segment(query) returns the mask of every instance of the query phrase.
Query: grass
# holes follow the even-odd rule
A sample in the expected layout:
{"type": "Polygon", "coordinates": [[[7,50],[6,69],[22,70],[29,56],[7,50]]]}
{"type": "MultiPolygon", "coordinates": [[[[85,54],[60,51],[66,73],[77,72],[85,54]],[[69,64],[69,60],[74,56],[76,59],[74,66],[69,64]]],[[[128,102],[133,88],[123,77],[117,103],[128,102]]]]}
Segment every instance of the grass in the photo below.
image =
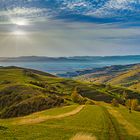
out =
{"type": "Polygon", "coordinates": [[[116,132],[118,132],[119,136],[120,139],[135,140],[140,139],[140,128],[139,124],[140,120],[140,112],[133,111],[133,113],[129,113],[129,110],[125,108],[126,107],[120,105],[120,107],[113,107],[109,105],[107,105],[107,104],[103,106],[106,108],[107,108],[108,112],[111,116],[112,119],[114,123],[114,126],[116,126],[116,132]]]}
{"type": "Polygon", "coordinates": [[[114,85],[116,85],[129,88],[129,89],[134,90],[138,92],[140,92],[140,65],[138,64],[136,65],[131,65],[127,66],[129,65],[122,66],[118,65],[119,66],[111,66],[107,68],[101,69],[101,72],[100,70],[89,74],[82,75],[78,77],[74,78],[77,79],[78,79],[82,81],[90,81],[94,83],[104,83],[114,85]]]}
{"type": "MultiPolygon", "coordinates": [[[[5,140],[31,140],[29,139],[42,140],[55,140],[69,140],[73,138],[78,137],[85,135],[89,138],[93,138],[99,140],[119,140],[123,139],[132,140],[136,140],[140,138],[139,136],[135,136],[131,135],[127,132],[126,127],[121,124],[116,117],[115,115],[115,117],[109,113],[107,109],[109,105],[87,105],[85,108],[75,115],[63,118],[57,119],[48,120],[44,122],[34,124],[30,124],[18,125],[18,122],[23,118],[16,118],[4,120],[0,120],[0,139],[5,140]]],[[[139,130],[140,130],[139,121],[140,123],[140,113],[138,112],[133,112],[130,116],[127,109],[121,106],[122,107],[116,108],[112,107],[114,111],[118,111],[122,115],[124,120],[128,121],[133,125],[139,130]]],[[[52,109],[32,114],[24,118],[36,118],[43,115],[49,115],[53,116],[62,114],[73,110],[79,106],[77,105],[74,105],[66,107],[52,109]]]]}
{"type": "MultiPolygon", "coordinates": [[[[47,104],[47,102],[49,106],[51,100],[55,101],[60,99],[65,99],[71,106],[58,107],[51,109],[31,114],[27,116],[16,118],[4,119],[0,119],[0,140],[33,140],[31,139],[40,140],[68,140],[81,137],[79,138],[85,137],[90,139],[105,140],[136,140],[140,139],[138,132],[140,131],[140,113],[133,111],[132,114],[129,114],[127,109],[120,105],[119,108],[112,107],[108,104],[104,103],[100,103],[97,101],[108,101],[115,97],[118,99],[120,99],[125,90],[129,96],[136,96],[139,100],[140,94],[124,88],[101,84],[90,84],[86,82],[81,82],[55,77],[51,75],[34,71],[29,71],[25,74],[24,69],[14,68],[0,68],[0,105],[2,113],[4,108],[6,109],[15,107],[15,104],[17,110],[23,112],[25,107],[30,110],[31,106],[34,107],[41,107],[47,104]],[[71,94],[73,91],[74,87],[78,87],[78,92],[84,97],[88,97],[96,100],[96,105],[87,105],[81,110],[72,115],[68,114],[80,106],[75,104],[71,101],[71,94]],[[29,123],[28,124],[29,120],[43,118],[51,115],[50,119],[45,119],[42,121],[38,121],[35,123],[29,123]],[[28,123],[20,123],[24,118],[28,123]],[[37,103],[41,103],[38,101],[42,101],[43,105],[37,103]],[[55,117],[57,116],[64,116],[62,117],[55,117]],[[33,85],[29,82],[32,81],[33,85]],[[22,111],[19,107],[22,107],[22,111]]],[[[13,109],[9,111],[13,114],[13,109]]]]}
{"type": "Polygon", "coordinates": [[[123,116],[126,120],[132,124],[139,130],[140,130],[140,112],[134,111],[131,112],[133,113],[129,113],[128,109],[127,109],[123,106],[120,107],[116,109],[123,115],[123,116]]]}
{"type": "Polygon", "coordinates": [[[77,134],[72,138],[69,140],[96,140],[96,137],[93,136],[89,134],[79,133],[77,134]]]}
{"type": "Polygon", "coordinates": [[[77,107],[79,106],[77,105],[70,105],[72,106],[67,106],[54,108],[39,112],[35,113],[32,114],[24,117],[20,117],[8,119],[0,119],[0,123],[1,125],[5,125],[9,124],[7,125],[12,124],[10,125],[15,124],[17,123],[18,125],[18,122],[22,120],[23,119],[33,119],[43,116],[54,116],[62,114],[69,112],[73,110],[77,107]]]}
{"type": "Polygon", "coordinates": [[[110,121],[108,118],[107,114],[106,116],[103,110],[100,106],[86,106],[81,112],[73,116],[67,117],[62,119],[54,120],[48,120],[48,121],[37,124],[31,125],[21,125],[23,126],[15,125],[9,125],[11,124],[7,122],[4,126],[4,123],[2,126],[7,128],[7,129],[0,131],[1,132],[1,136],[0,134],[2,140],[8,139],[9,135],[11,139],[18,139],[22,140],[26,139],[27,140],[31,139],[50,140],[53,138],[53,140],[58,140],[58,139],[62,140],[66,140],[71,138],[72,137],[76,134],[80,132],[88,133],[99,138],[103,140],[107,140],[109,137],[108,131],[109,133],[110,129],[109,131],[109,125],[108,121],[110,121]],[[14,135],[12,136],[11,137],[11,132],[14,135]]]}

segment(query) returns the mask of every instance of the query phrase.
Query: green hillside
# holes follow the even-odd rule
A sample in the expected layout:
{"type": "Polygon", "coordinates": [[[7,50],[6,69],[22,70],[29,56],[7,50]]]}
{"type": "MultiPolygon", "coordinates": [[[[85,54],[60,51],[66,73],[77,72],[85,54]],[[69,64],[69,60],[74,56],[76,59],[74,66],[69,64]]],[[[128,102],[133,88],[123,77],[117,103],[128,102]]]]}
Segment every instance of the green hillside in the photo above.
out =
{"type": "Polygon", "coordinates": [[[129,110],[124,104],[124,92],[126,96],[125,100],[130,99],[138,99],[140,102],[140,96],[139,92],[138,92],[125,88],[103,84],[97,84],[90,82],[76,81],[76,80],[60,78],[50,74],[34,70],[14,67],[1,67],[0,70],[0,140],[29,140],[33,139],[38,140],[80,140],[84,139],[85,140],[136,140],[140,139],[140,125],[139,127],[140,119],[140,112],[133,111],[129,114],[129,110]],[[112,99],[114,99],[119,103],[118,107],[111,106],[112,99]],[[77,103],[74,101],[72,95],[76,92],[77,103]]]}
{"type": "Polygon", "coordinates": [[[22,140],[28,140],[32,139],[41,140],[78,140],[84,136],[84,140],[89,140],[89,138],[92,140],[140,140],[140,128],[139,124],[140,120],[140,113],[134,111],[131,115],[125,107],[121,106],[119,108],[113,107],[107,104],[101,104],[96,105],[84,106],[81,110],[71,116],[70,112],[75,112],[75,110],[80,107],[76,105],[72,106],[57,108],[33,114],[29,116],[5,120],[0,120],[0,139],[5,140],[19,139],[22,140]],[[43,118],[46,117],[46,119],[43,118]]]}
{"type": "Polygon", "coordinates": [[[121,104],[123,99],[123,94],[124,90],[128,95],[128,98],[136,98],[140,100],[140,94],[127,89],[110,86],[103,85],[91,84],[84,82],[75,81],[70,79],[66,79],[60,78],[50,74],[34,70],[14,67],[3,67],[1,68],[0,69],[0,117],[3,118],[7,118],[14,117],[23,116],[39,111],[59,106],[63,106],[73,104],[75,103],[72,100],[71,95],[75,88],[76,86],[78,91],[78,92],[82,97],[83,98],[81,103],[84,104],[87,100],[91,99],[96,101],[100,101],[111,102],[113,98],[116,98],[121,104]]]}
{"type": "Polygon", "coordinates": [[[95,83],[101,83],[115,85],[125,87],[133,90],[140,91],[140,65],[138,64],[134,64],[136,65],[130,65],[126,66],[126,69],[125,66],[111,66],[101,70],[101,71],[96,72],[88,74],[83,75],[75,78],[76,79],[84,81],[89,81],[95,83]]]}
{"type": "Polygon", "coordinates": [[[113,85],[118,85],[130,88],[130,89],[134,89],[135,90],[140,91],[140,86],[139,88],[140,82],[140,67],[138,67],[132,70],[127,71],[124,73],[122,73],[108,81],[107,83],[109,83],[113,85]]]}

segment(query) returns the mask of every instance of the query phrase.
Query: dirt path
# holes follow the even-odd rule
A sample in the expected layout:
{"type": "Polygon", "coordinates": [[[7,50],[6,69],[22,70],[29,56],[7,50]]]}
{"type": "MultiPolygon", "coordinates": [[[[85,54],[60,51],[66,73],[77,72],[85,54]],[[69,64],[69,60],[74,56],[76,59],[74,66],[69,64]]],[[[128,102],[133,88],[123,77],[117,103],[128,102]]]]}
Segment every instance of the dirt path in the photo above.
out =
{"type": "Polygon", "coordinates": [[[119,132],[116,127],[117,127],[115,123],[114,125],[114,120],[113,122],[112,117],[106,107],[102,106],[101,107],[104,113],[105,118],[105,120],[107,116],[108,120],[109,121],[105,122],[105,127],[107,122],[108,124],[108,133],[109,135],[108,140],[124,140],[122,136],[119,132]]]}
{"type": "Polygon", "coordinates": [[[107,109],[110,114],[114,117],[115,117],[119,124],[123,125],[125,129],[128,133],[129,135],[136,136],[140,136],[140,131],[134,126],[125,119],[120,112],[116,110],[111,107],[108,107],[107,109]]]}
{"type": "MultiPolygon", "coordinates": [[[[77,107],[77,108],[70,112],[58,115],[54,116],[48,116],[50,115],[44,116],[46,115],[42,116],[41,116],[37,118],[30,118],[32,119],[26,118],[22,118],[18,123],[18,125],[29,124],[34,124],[46,121],[47,120],[56,119],[60,119],[65,117],[72,116],[80,112],[85,106],[86,105],[81,105],[77,107]]],[[[17,123],[16,124],[17,126],[17,123]]]]}

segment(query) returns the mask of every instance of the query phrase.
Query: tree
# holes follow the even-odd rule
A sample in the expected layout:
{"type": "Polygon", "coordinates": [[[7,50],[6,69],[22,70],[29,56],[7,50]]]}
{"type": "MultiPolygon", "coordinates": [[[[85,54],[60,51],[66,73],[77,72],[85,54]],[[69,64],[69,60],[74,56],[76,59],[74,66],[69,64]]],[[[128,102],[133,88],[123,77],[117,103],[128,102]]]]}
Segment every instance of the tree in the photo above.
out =
{"type": "Polygon", "coordinates": [[[114,97],[111,103],[113,105],[111,106],[119,107],[119,103],[118,102],[114,97]]]}
{"type": "Polygon", "coordinates": [[[73,102],[81,104],[86,104],[84,103],[88,100],[87,99],[82,97],[78,92],[77,87],[76,87],[72,93],[71,96],[73,102]]]}
{"type": "Polygon", "coordinates": [[[126,94],[125,89],[122,96],[123,102],[124,106],[125,105],[127,97],[128,97],[127,92],[126,94]]]}
{"type": "Polygon", "coordinates": [[[130,114],[132,111],[133,110],[137,110],[138,105],[139,107],[139,103],[138,99],[129,99],[126,101],[126,105],[129,109],[130,114]]]}
{"type": "Polygon", "coordinates": [[[72,93],[71,96],[73,102],[78,103],[79,99],[79,94],[77,90],[77,86],[72,93]]]}
{"type": "Polygon", "coordinates": [[[139,105],[139,103],[138,99],[133,99],[132,101],[132,105],[131,105],[133,110],[136,110],[139,105]]]}
{"type": "Polygon", "coordinates": [[[132,99],[130,99],[126,100],[126,103],[125,103],[129,110],[129,114],[130,113],[132,112],[132,99]]]}

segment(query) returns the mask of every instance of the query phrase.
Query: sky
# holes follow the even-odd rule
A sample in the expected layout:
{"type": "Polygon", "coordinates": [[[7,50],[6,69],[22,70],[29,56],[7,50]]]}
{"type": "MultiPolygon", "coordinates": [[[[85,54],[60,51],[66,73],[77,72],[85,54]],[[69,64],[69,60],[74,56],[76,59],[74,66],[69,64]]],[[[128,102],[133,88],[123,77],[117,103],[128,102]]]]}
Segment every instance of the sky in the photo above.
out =
{"type": "Polygon", "coordinates": [[[0,57],[32,56],[52,56],[56,57],[63,56],[95,56],[130,55],[139,55],[140,53],[140,0],[0,0],[0,57]]]}

